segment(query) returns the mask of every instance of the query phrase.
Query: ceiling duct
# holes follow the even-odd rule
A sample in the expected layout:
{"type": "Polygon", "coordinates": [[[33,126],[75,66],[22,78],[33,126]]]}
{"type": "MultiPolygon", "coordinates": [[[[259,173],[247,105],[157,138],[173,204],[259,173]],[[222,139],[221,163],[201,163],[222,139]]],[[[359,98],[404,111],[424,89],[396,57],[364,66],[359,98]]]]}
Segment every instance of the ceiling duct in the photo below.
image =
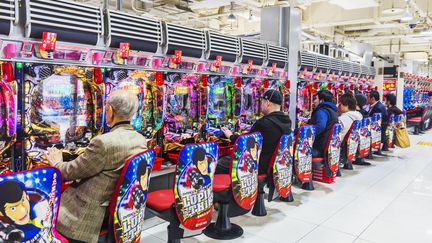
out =
{"type": "Polygon", "coordinates": [[[17,24],[19,19],[19,10],[18,1],[10,0],[4,0],[0,1],[0,34],[4,35],[8,35],[10,34],[14,24],[17,24]]]}
{"type": "Polygon", "coordinates": [[[102,10],[101,8],[74,2],[62,0],[26,0],[26,37],[36,38],[37,39],[41,38],[43,32],[52,32],[57,33],[57,37],[59,41],[72,42],[76,43],[96,45],[104,34],[103,25],[102,27],[103,17],[102,10]]]}
{"type": "Polygon", "coordinates": [[[210,60],[216,60],[216,56],[222,56],[222,61],[232,62],[236,62],[240,55],[240,41],[238,37],[231,36],[212,31],[207,31],[208,41],[209,44],[208,49],[207,58],[210,60]]]}
{"type": "Polygon", "coordinates": [[[108,10],[106,15],[107,37],[108,35],[107,44],[111,47],[119,47],[122,42],[129,42],[132,50],[136,50],[154,53],[156,53],[160,47],[163,41],[161,27],[161,21],[156,20],[134,15],[112,10],[108,10]]]}
{"type": "Polygon", "coordinates": [[[267,58],[267,53],[265,44],[259,42],[241,38],[241,47],[242,63],[248,63],[249,60],[253,60],[253,64],[256,65],[260,66],[264,64],[267,58]]]}

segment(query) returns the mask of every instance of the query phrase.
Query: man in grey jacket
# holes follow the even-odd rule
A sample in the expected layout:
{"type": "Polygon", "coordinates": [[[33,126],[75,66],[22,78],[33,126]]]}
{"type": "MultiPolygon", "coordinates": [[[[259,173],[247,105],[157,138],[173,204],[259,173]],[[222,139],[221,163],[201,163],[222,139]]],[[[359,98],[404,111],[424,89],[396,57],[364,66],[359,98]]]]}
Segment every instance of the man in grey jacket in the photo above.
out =
{"type": "Polygon", "coordinates": [[[138,100],[136,95],[126,91],[113,91],[108,98],[106,106],[106,119],[108,124],[111,128],[110,132],[93,138],[84,153],[74,160],[69,162],[63,162],[62,153],[60,150],[54,148],[48,149],[47,158],[51,165],[58,168],[61,172],[62,176],[65,181],[75,181],[72,185],[62,193],[61,201],[58,218],[57,230],[68,239],[70,243],[78,243],[85,242],[94,243],[98,242],[99,234],[104,218],[105,212],[115,188],[116,183],[126,161],[130,157],[146,149],[146,140],[142,135],[135,131],[130,124],[130,120],[137,110],[138,106],[138,100]]]}

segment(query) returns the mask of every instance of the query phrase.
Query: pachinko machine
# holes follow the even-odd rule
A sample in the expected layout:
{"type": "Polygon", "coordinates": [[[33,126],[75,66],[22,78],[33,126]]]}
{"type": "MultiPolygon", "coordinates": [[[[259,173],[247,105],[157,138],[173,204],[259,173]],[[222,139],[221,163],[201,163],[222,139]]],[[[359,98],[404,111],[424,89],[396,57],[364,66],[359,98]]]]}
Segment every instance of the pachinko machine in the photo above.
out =
{"type": "Polygon", "coordinates": [[[105,102],[114,90],[127,90],[137,95],[140,107],[132,119],[132,126],[147,138],[149,148],[156,148],[156,161],[153,169],[157,169],[161,157],[165,157],[170,152],[178,152],[185,144],[224,139],[225,144],[229,139],[221,137],[220,127],[224,126],[239,134],[249,131],[255,120],[262,116],[260,97],[267,89],[278,89],[283,93],[284,101],[281,108],[285,113],[289,111],[290,86],[287,74],[288,52],[287,48],[236,37],[228,36],[212,31],[198,30],[126,13],[64,0],[27,0],[21,4],[7,3],[8,17],[0,13],[1,65],[0,101],[0,137],[1,167],[18,171],[48,165],[45,155],[48,147],[56,147],[62,150],[66,161],[74,159],[84,151],[92,138],[110,130],[105,118],[105,102]],[[26,18],[18,18],[19,11],[26,12],[26,18]],[[22,38],[16,38],[18,32],[22,32],[22,38]]]}
{"type": "Polygon", "coordinates": [[[417,108],[421,108],[428,104],[429,100],[428,96],[428,92],[432,91],[432,79],[428,78],[428,77],[416,75],[411,73],[404,73],[404,89],[403,108],[409,112],[413,111],[417,108]]]}
{"type": "Polygon", "coordinates": [[[311,117],[314,106],[314,100],[317,93],[322,90],[329,90],[333,95],[334,99],[334,103],[338,103],[341,96],[346,93],[351,93],[355,94],[360,93],[367,94],[373,89],[377,90],[379,88],[373,85],[373,79],[375,76],[375,69],[367,66],[353,63],[306,51],[302,51],[299,69],[297,93],[297,128],[306,125],[311,117]]]}

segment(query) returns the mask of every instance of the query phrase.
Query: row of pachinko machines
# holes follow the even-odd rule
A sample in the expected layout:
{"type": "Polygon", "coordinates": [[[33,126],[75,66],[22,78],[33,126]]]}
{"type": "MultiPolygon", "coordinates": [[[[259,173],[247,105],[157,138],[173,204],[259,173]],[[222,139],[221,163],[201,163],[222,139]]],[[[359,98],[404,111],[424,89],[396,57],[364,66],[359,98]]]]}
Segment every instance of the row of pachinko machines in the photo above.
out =
{"type": "Polygon", "coordinates": [[[288,61],[288,48],[281,47],[217,33],[184,27],[125,13],[67,1],[41,0],[30,0],[18,6],[16,1],[7,1],[8,16],[0,16],[2,41],[1,96],[1,141],[2,167],[16,171],[35,168],[46,165],[45,150],[53,146],[63,149],[65,160],[70,160],[82,153],[92,137],[109,131],[104,118],[104,101],[114,89],[129,90],[137,94],[140,106],[132,121],[134,128],[148,138],[150,148],[158,148],[159,166],[162,161],[177,161],[178,153],[185,144],[213,141],[223,144],[230,140],[221,137],[220,126],[226,126],[237,132],[247,131],[256,117],[260,116],[259,96],[269,88],[278,89],[284,94],[284,112],[289,108],[289,93],[286,68],[288,61]],[[23,12],[27,16],[22,24],[19,17],[23,12]],[[21,29],[25,29],[25,33],[17,34],[21,29]]]}
{"type": "Polygon", "coordinates": [[[410,73],[404,73],[404,86],[403,105],[403,109],[408,112],[412,112],[429,104],[429,100],[428,93],[432,91],[432,78],[424,76],[417,75],[410,73]]]}
{"type": "MultiPolygon", "coordinates": [[[[20,5],[15,1],[6,1],[7,12],[0,16],[2,41],[1,95],[1,141],[2,167],[18,171],[34,168],[46,164],[44,153],[48,147],[56,146],[63,149],[65,160],[70,160],[81,154],[92,137],[108,131],[104,117],[104,101],[114,89],[125,89],[136,93],[139,99],[140,107],[132,122],[135,128],[149,139],[149,148],[157,147],[158,155],[166,160],[176,161],[180,149],[184,144],[206,141],[216,141],[229,152],[228,139],[221,137],[220,127],[225,126],[236,132],[247,132],[256,118],[261,116],[259,96],[269,89],[279,89],[284,96],[283,111],[288,112],[290,96],[290,82],[287,78],[288,49],[247,39],[223,35],[217,32],[194,29],[120,12],[67,1],[39,0],[29,0],[20,5]],[[20,14],[25,14],[24,22],[19,18],[20,14]]],[[[320,88],[328,88],[339,94],[364,79],[364,90],[370,90],[370,81],[376,72],[368,67],[308,52],[301,52],[301,59],[298,101],[299,119],[312,110],[312,94],[320,88]]]]}

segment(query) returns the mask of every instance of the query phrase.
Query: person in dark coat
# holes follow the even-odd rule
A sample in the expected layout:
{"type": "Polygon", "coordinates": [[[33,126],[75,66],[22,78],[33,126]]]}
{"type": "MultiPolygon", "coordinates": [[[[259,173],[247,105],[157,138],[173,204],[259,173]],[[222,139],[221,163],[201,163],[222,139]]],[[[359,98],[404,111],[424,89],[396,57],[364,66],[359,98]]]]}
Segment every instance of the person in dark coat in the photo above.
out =
{"type": "MultiPolygon", "coordinates": [[[[380,102],[380,95],[378,91],[373,90],[372,92],[371,90],[368,100],[369,105],[371,105],[369,112],[369,116],[373,116],[373,114],[377,113],[381,113],[382,117],[382,123],[381,127],[383,132],[381,134],[381,141],[383,145],[382,150],[383,151],[389,151],[386,137],[386,133],[383,131],[386,131],[388,120],[388,115],[387,110],[384,104],[380,102]]],[[[378,150],[377,154],[380,154],[378,150]]]]}
{"type": "Polygon", "coordinates": [[[332,128],[334,124],[338,122],[338,110],[336,106],[333,102],[333,96],[331,92],[326,90],[323,90],[318,92],[314,100],[315,108],[310,119],[309,124],[315,127],[316,134],[316,138],[313,145],[313,157],[323,157],[324,152],[324,148],[326,144],[332,128]]]}
{"type": "Polygon", "coordinates": [[[360,93],[355,96],[357,103],[357,109],[355,109],[361,113],[363,117],[368,117],[368,113],[364,108],[367,102],[367,97],[363,94],[360,93]]]}
{"type": "MultiPolygon", "coordinates": [[[[287,115],[281,111],[282,100],[282,96],[280,92],[273,89],[268,89],[261,98],[262,99],[261,106],[261,110],[264,116],[255,122],[249,133],[260,132],[263,138],[263,143],[261,153],[259,159],[259,174],[266,174],[268,170],[268,166],[272,156],[282,135],[291,133],[291,121],[288,115],[287,115]]],[[[228,174],[231,160],[222,157],[218,162],[215,174],[228,174]]],[[[238,135],[234,135],[229,129],[222,127],[222,130],[225,136],[233,142],[237,139],[238,135]]]]}
{"type": "Polygon", "coordinates": [[[389,117],[392,115],[393,115],[395,116],[400,115],[404,113],[396,106],[396,97],[395,95],[390,93],[385,96],[386,100],[386,103],[388,115],[389,117]]]}

